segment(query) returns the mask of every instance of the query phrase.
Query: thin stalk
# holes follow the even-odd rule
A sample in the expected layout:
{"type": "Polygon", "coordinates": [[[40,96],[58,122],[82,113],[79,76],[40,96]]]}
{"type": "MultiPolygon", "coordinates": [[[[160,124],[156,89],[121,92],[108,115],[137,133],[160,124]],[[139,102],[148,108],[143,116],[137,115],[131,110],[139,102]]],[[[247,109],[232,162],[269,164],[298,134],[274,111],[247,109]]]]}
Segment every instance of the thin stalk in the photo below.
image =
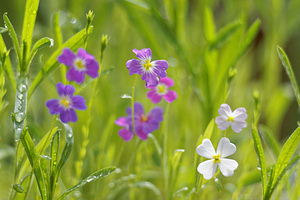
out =
{"type": "Polygon", "coordinates": [[[20,140],[19,139],[16,143],[15,153],[14,166],[14,180],[9,193],[9,198],[7,199],[11,200],[15,198],[14,197],[13,193],[15,193],[13,189],[13,184],[15,184],[17,180],[18,168],[18,153],[20,144],[20,140]]]}
{"type": "Polygon", "coordinates": [[[134,99],[135,91],[137,76],[135,73],[134,78],[134,83],[132,88],[131,101],[131,110],[132,124],[133,134],[135,134],[135,130],[134,117],[134,99]]]}
{"type": "Polygon", "coordinates": [[[27,199],[28,195],[29,192],[33,181],[33,170],[30,175],[29,182],[26,189],[24,199],[25,200],[27,199]]]}
{"type": "Polygon", "coordinates": [[[169,187],[168,182],[169,178],[168,173],[168,148],[167,144],[168,138],[168,125],[167,127],[168,121],[169,103],[168,103],[166,107],[164,123],[164,127],[163,144],[163,169],[164,183],[165,195],[165,199],[169,199],[170,198],[169,191],[169,187]]]}
{"type": "Polygon", "coordinates": [[[47,141],[50,139],[52,131],[53,131],[56,121],[57,117],[57,115],[55,115],[53,119],[53,120],[49,133],[45,142],[42,148],[41,149],[40,153],[41,155],[44,151],[46,147],[47,141]]]}

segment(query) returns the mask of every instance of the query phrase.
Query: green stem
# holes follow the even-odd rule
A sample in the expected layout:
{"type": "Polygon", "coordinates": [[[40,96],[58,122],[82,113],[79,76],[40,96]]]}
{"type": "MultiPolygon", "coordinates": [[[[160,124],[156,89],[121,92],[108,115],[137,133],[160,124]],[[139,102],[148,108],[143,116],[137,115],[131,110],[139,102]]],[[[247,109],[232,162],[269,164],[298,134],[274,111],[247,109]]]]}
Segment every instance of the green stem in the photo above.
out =
{"type": "Polygon", "coordinates": [[[42,148],[41,147],[40,155],[43,154],[44,150],[45,150],[47,142],[50,138],[50,137],[55,125],[57,117],[57,115],[55,115],[53,119],[53,121],[49,132],[46,140],[42,148]]]}
{"type": "Polygon", "coordinates": [[[20,140],[19,140],[17,141],[16,142],[15,154],[14,165],[14,180],[9,193],[9,198],[7,199],[11,200],[14,199],[14,195],[13,194],[15,193],[13,189],[13,184],[15,184],[17,180],[18,170],[18,153],[20,144],[20,140]]]}
{"type": "Polygon", "coordinates": [[[132,111],[131,109],[132,124],[133,134],[135,134],[135,130],[134,117],[134,101],[135,89],[136,85],[137,75],[135,75],[134,78],[134,83],[132,88],[131,103],[131,107],[132,111]]]}
{"type": "Polygon", "coordinates": [[[163,169],[164,183],[165,195],[165,199],[169,199],[170,198],[169,194],[169,190],[168,179],[169,181],[168,172],[168,148],[167,144],[168,138],[168,133],[167,128],[168,121],[169,103],[168,103],[166,107],[164,123],[164,127],[163,144],[163,169]]]}

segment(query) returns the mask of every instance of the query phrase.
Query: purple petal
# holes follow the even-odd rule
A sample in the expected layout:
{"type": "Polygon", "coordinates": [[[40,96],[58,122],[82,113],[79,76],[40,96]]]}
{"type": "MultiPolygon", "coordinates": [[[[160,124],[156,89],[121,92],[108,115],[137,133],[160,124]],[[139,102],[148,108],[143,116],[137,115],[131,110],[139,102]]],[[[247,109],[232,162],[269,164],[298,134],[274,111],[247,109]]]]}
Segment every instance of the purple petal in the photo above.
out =
{"type": "Polygon", "coordinates": [[[56,86],[58,93],[60,97],[67,96],[73,96],[73,95],[75,91],[75,90],[74,86],[70,85],[65,85],[61,83],[58,83],[56,86]]]}
{"type": "Polygon", "coordinates": [[[147,139],[147,135],[149,134],[145,133],[144,133],[142,129],[138,129],[137,131],[136,129],[136,134],[140,139],[145,140],[147,139]]]}
{"type": "MultiPolygon", "coordinates": [[[[139,116],[144,114],[144,109],[141,103],[135,102],[134,105],[134,115],[138,115],[139,116]]],[[[130,107],[128,108],[127,109],[127,113],[131,118],[131,107],[130,107]]]]}
{"type": "Polygon", "coordinates": [[[61,113],[64,109],[60,104],[58,99],[50,99],[52,100],[48,100],[46,103],[46,107],[47,106],[51,115],[53,115],[61,113]]]}
{"type": "Polygon", "coordinates": [[[148,121],[161,122],[163,119],[163,109],[159,107],[156,107],[152,109],[148,114],[148,121]]]}
{"type": "Polygon", "coordinates": [[[121,117],[119,118],[115,121],[115,125],[116,124],[122,127],[128,127],[128,125],[127,118],[125,117],[121,117]]]}
{"type": "Polygon", "coordinates": [[[87,106],[85,104],[85,99],[81,96],[77,95],[73,97],[72,98],[72,108],[80,110],[86,110],[87,108],[87,106]]]}
{"type": "Polygon", "coordinates": [[[61,111],[60,118],[63,123],[67,123],[71,121],[72,122],[76,122],[78,120],[76,112],[72,109],[68,109],[70,110],[66,110],[62,112],[61,111]]]}
{"type": "Polygon", "coordinates": [[[85,49],[81,48],[79,50],[78,48],[77,55],[78,57],[84,60],[94,60],[94,56],[92,56],[92,55],[87,53],[85,49]]]}
{"type": "Polygon", "coordinates": [[[61,55],[57,58],[58,62],[59,62],[67,66],[72,67],[73,65],[74,59],[75,61],[76,56],[70,49],[66,48],[64,48],[61,55]]]}
{"type": "Polygon", "coordinates": [[[165,100],[169,103],[172,103],[176,98],[177,100],[177,93],[174,91],[168,91],[167,94],[166,94],[163,96],[165,100]]]}
{"type": "Polygon", "coordinates": [[[174,81],[170,78],[168,77],[164,77],[160,79],[160,83],[162,83],[168,86],[168,87],[172,87],[174,85],[174,81]]]}
{"type": "Polygon", "coordinates": [[[159,103],[161,100],[162,96],[158,95],[155,90],[150,90],[152,91],[148,91],[147,96],[150,100],[151,98],[152,103],[155,104],[159,103]]]}
{"type": "Polygon", "coordinates": [[[74,81],[79,84],[83,83],[84,79],[85,79],[84,74],[85,76],[85,72],[83,71],[77,71],[73,66],[67,73],[67,79],[70,81],[74,81]]]}
{"type": "Polygon", "coordinates": [[[123,138],[125,142],[126,141],[130,141],[133,137],[133,133],[132,133],[128,130],[125,128],[121,129],[119,132],[119,136],[123,138]]]}
{"type": "Polygon", "coordinates": [[[129,75],[137,74],[141,75],[143,72],[143,68],[141,63],[142,62],[136,59],[131,59],[133,60],[128,60],[126,64],[126,68],[127,67],[129,71],[129,75]]]}
{"type": "Polygon", "coordinates": [[[159,80],[156,74],[154,73],[150,73],[146,72],[148,73],[143,73],[142,76],[142,80],[146,81],[146,87],[152,86],[156,86],[159,82],[159,80]]]}
{"type": "Polygon", "coordinates": [[[143,60],[147,59],[151,60],[152,54],[151,49],[149,48],[145,49],[140,49],[142,50],[133,49],[133,51],[139,59],[143,60]]]}
{"type": "Polygon", "coordinates": [[[151,62],[154,63],[154,71],[158,76],[162,77],[166,77],[167,75],[166,70],[168,67],[169,66],[167,61],[163,60],[159,60],[151,62]]]}
{"type": "Polygon", "coordinates": [[[97,78],[99,74],[98,75],[99,66],[98,62],[95,60],[87,60],[86,63],[86,73],[92,78],[97,78]]]}

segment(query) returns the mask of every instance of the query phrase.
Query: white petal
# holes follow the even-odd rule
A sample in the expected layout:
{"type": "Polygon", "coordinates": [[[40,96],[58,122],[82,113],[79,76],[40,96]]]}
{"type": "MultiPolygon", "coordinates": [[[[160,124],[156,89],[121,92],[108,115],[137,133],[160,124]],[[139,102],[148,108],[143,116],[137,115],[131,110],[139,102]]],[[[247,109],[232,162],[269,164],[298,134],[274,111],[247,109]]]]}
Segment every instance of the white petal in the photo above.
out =
{"type": "Polygon", "coordinates": [[[228,116],[225,120],[223,116],[219,116],[217,117],[216,117],[215,121],[217,124],[219,129],[221,130],[225,130],[229,127],[230,123],[230,122],[227,121],[228,116]]]}
{"type": "Polygon", "coordinates": [[[247,125],[248,124],[244,121],[238,122],[240,121],[234,121],[231,125],[232,130],[237,133],[241,132],[243,127],[244,129],[247,125]]]}
{"type": "Polygon", "coordinates": [[[231,155],[235,153],[236,149],[236,146],[232,143],[230,143],[230,140],[228,138],[224,137],[223,136],[219,142],[217,149],[217,154],[220,154],[221,158],[223,158],[231,155]]]}
{"type": "Polygon", "coordinates": [[[204,179],[208,180],[212,178],[214,176],[217,166],[218,165],[214,163],[213,160],[208,160],[203,162],[198,165],[197,170],[199,173],[203,175],[204,179]]]}
{"type": "Polygon", "coordinates": [[[235,160],[223,158],[222,157],[220,163],[218,163],[218,165],[222,174],[227,177],[233,175],[235,169],[237,169],[238,165],[238,164],[235,160]]]}
{"type": "Polygon", "coordinates": [[[232,114],[232,115],[235,119],[236,120],[240,120],[238,121],[245,120],[246,120],[248,116],[246,113],[246,109],[242,107],[238,108],[235,110],[234,111],[232,114]]]}
{"type": "Polygon", "coordinates": [[[229,105],[227,104],[222,104],[218,110],[219,115],[224,117],[229,115],[232,114],[232,111],[229,105]]]}
{"type": "Polygon", "coordinates": [[[210,140],[208,139],[204,139],[202,142],[202,144],[198,146],[196,150],[199,155],[204,157],[207,158],[212,159],[215,154],[215,150],[210,140]]]}

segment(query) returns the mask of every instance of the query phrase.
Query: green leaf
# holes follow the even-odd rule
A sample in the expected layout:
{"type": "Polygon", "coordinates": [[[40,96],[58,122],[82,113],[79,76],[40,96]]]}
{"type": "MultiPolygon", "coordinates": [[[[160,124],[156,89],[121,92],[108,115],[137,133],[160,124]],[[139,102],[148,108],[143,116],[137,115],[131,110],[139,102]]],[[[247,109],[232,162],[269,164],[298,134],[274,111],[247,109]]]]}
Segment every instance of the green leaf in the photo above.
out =
{"type": "Polygon", "coordinates": [[[19,193],[23,193],[25,191],[23,186],[19,184],[14,184],[13,187],[14,190],[19,193]]]}
{"type": "Polygon", "coordinates": [[[69,189],[61,195],[58,199],[59,200],[63,199],[68,195],[75,190],[80,188],[87,184],[88,183],[92,182],[99,179],[111,174],[117,168],[113,167],[109,167],[111,168],[107,168],[101,169],[95,172],[86,178],[82,180],[77,184],[73,186],[73,187],[69,189]]]}
{"type": "Polygon", "coordinates": [[[10,36],[12,40],[13,45],[17,55],[17,58],[20,65],[21,63],[21,55],[20,48],[17,36],[13,26],[10,21],[7,15],[7,13],[4,13],[3,18],[8,30],[10,36]]]}
{"type": "Polygon", "coordinates": [[[54,36],[55,44],[58,46],[56,47],[61,47],[63,43],[63,38],[60,26],[59,25],[59,12],[55,13],[53,20],[53,28],[54,36]]]}
{"type": "MultiPolygon", "coordinates": [[[[288,168],[295,162],[296,162],[294,159],[290,160],[293,155],[300,141],[300,127],[298,127],[292,134],[288,139],[281,150],[276,163],[273,168],[270,176],[270,180],[269,186],[265,195],[264,194],[264,199],[268,199],[271,198],[272,194],[276,187],[278,183],[288,168]]],[[[299,157],[298,155],[295,159],[299,157]]]]}
{"type": "MultiPolygon", "coordinates": [[[[39,3],[39,0],[27,0],[26,3],[24,18],[23,25],[22,38],[22,42],[25,42],[27,46],[27,48],[25,54],[22,56],[29,55],[29,53],[31,46],[32,37],[35,23],[37,12],[38,7],[39,3]]],[[[24,48],[24,44],[22,47],[22,52],[24,48]]]]}
{"type": "Polygon", "coordinates": [[[221,45],[225,43],[238,29],[240,27],[241,23],[240,21],[236,21],[227,25],[220,30],[215,38],[210,42],[209,47],[209,48],[211,51],[221,47],[221,45]]]}
{"type": "Polygon", "coordinates": [[[215,39],[216,32],[215,27],[215,25],[212,12],[210,8],[209,7],[205,7],[204,12],[204,30],[205,36],[207,41],[211,41],[215,39]]]}
{"type": "Polygon", "coordinates": [[[7,32],[9,30],[6,28],[0,27],[0,34],[7,32]]]}
{"type": "Polygon", "coordinates": [[[45,38],[42,38],[35,43],[30,54],[28,58],[27,65],[29,67],[33,58],[37,52],[39,50],[43,48],[49,46],[47,47],[52,47],[53,45],[53,39],[47,37],[43,37],[45,38]]]}
{"type": "Polygon", "coordinates": [[[175,150],[175,151],[172,157],[171,164],[172,169],[171,167],[171,169],[173,172],[177,171],[177,170],[180,165],[181,160],[182,156],[183,152],[184,154],[184,149],[179,149],[175,150]]]}
{"type": "MultiPolygon", "coordinates": [[[[82,29],[82,30],[72,37],[62,45],[59,49],[55,51],[47,61],[41,70],[37,75],[33,81],[29,90],[29,94],[28,92],[29,98],[30,98],[33,93],[46,76],[48,76],[50,72],[57,68],[59,65],[57,58],[61,53],[63,49],[68,47],[69,48],[73,51],[74,51],[83,45],[85,36],[86,34],[86,29],[82,29]]],[[[89,35],[92,31],[93,29],[92,25],[89,29],[88,33],[89,35]]]]}
{"type": "Polygon", "coordinates": [[[153,183],[146,181],[138,181],[140,182],[136,182],[133,186],[134,187],[143,188],[151,190],[157,197],[157,199],[161,199],[161,195],[160,191],[153,183]]]}
{"type": "Polygon", "coordinates": [[[55,190],[57,181],[56,177],[59,175],[56,175],[57,171],[56,170],[58,153],[59,149],[60,139],[60,131],[57,131],[53,136],[50,145],[50,158],[51,156],[50,165],[50,178],[49,182],[48,199],[52,200],[55,193],[55,190]]]}
{"type": "Polygon", "coordinates": [[[24,129],[20,138],[31,166],[34,172],[34,173],[38,186],[41,196],[41,198],[46,200],[47,198],[47,190],[40,163],[40,157],[36,151],[34,144],[30,135],[27,129],[24,129]]]}
{"type": "MultiPolygon", "coordinates": [[[[8,77],[11,83],[12,87],[15,93],[16,88],[16,85],[14,72],[12,68],[11,62],[9,56],[6,56],[5,62],[4,65],[5,70],[8,77]]],[[[7,52],[8,54],[10,53],[6,51],[8,50],[7,49],[3,40],[2,35],[0,35],[0,49],[4,51],[1,53],[7,52]]]]}
{"type": "Polygon", "coordinates": [[[263,188],[263,192],[265,195],[267,183],[267,174],[265,161],[265,157],[263,148],[261,140],[257,129],[256,124],[253,124],[252,131],[252,135],[254,143],[255,150],[258,157],[259,163],[261,170],[261,177],[263,188]]]}
{"type": "Polygon", "coordinates": [[[291,65],[289,60],[286,54],[283,49],[279,46],[277,46],[277,51],[280,59],[289,78],[293,88],[294,92],[295,95],[297,100],[298,106],[300,109],[300,94],[297,82],[291,65]]]}

